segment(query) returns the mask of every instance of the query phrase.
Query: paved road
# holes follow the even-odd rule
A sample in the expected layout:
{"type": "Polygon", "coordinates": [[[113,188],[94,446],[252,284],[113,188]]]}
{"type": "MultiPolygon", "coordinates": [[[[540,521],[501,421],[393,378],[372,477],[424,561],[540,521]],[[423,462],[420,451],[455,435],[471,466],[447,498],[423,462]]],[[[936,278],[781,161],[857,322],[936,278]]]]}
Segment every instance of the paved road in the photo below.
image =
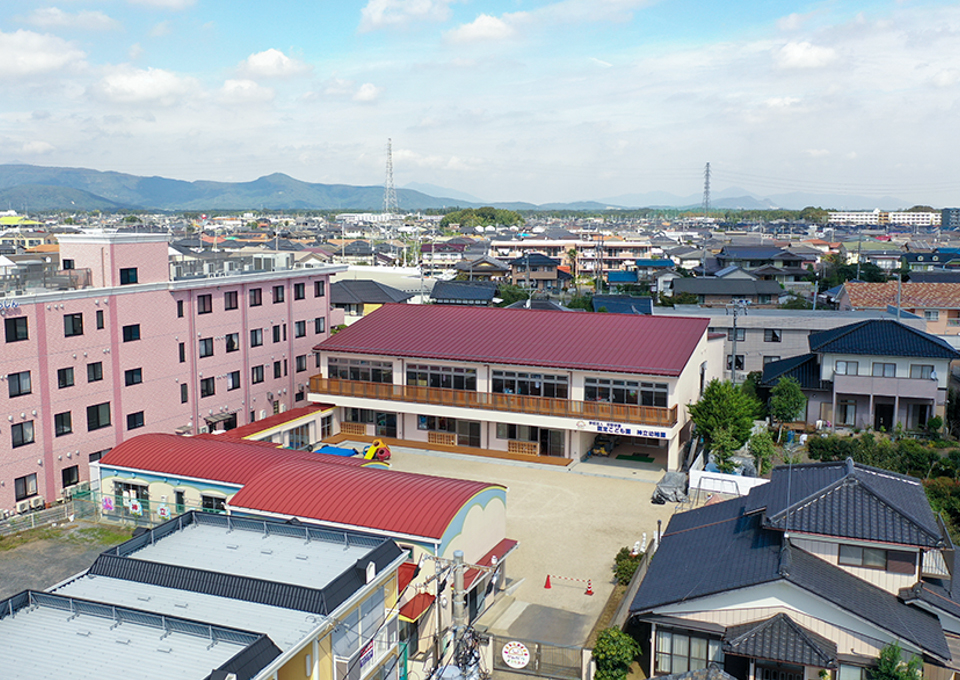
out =
{"type": "Polygon", "coordinates": [[[584,623],[587,633],[601,613],[614,585],[612,566],[614,555],[622,546],[632,546],[646,532],[649,540],[656,530],[658,518],[666,524],[675,508],[651,504],[650,497],[660,472],[627,466],[577,464],[570,469],[451,454],[443,454],[394,447],[391,465],[397,470],[499,483],[507,486],[507,535],[521,543],[508,562],[508,577],[525,580],[514,594],[517,600],[535,605],[560,609],[588,617],[584,623]],[[579,579],[592,579],[595,596],[585,596],[585,584],[552,578],[552,589],[543,588],[547,573],[579,579]]]}

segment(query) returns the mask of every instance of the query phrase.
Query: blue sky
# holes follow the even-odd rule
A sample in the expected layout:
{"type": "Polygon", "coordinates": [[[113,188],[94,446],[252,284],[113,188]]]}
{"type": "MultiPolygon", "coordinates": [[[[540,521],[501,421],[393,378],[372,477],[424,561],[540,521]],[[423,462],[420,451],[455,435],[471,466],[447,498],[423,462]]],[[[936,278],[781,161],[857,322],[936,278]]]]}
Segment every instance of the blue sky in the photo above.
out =
{"type": "Polygon", "coordinates": [[[426,182],[470,193],[486,200],[576,201],[658,191],[687,195],[701,192],[704,163],[711,162],[714,191],[735,186],[763,195],[797,191],[896,197],[940,206],[960,204],[960,47],[960,5],[954,2],[892,1],[759,2],[672,0],[309,0],[59,0],[55,3],[3,0],[0,9],[0,161],[99,169],[193,180],[245,181],[277,171],[314,183],[383,184],[386,138],[393,138],[395,183],[426,182]]]}

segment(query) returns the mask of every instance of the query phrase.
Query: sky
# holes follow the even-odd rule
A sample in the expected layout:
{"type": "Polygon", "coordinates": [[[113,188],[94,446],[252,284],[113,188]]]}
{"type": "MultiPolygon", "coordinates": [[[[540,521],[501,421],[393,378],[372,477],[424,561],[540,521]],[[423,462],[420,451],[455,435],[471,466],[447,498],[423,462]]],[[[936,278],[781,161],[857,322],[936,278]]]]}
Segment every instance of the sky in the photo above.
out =
{"type": "Polygon", "coordinates": [[[395,186],[416,182],[443,186],[491,201],[570,202],[665,190],[682,196],[701,194],[705,163],[710,162],[713,192],[736,187],[761,195],[799,192],[885,196],[941,207],[960,204],[960,3],[924,1],[564,0],[214,0],[3,0],[0,4],[0,162],[76,167],[189,180],[248,181],[277,171],[308,182],[384,185],[388,138],[392,143],[395,186]]]}

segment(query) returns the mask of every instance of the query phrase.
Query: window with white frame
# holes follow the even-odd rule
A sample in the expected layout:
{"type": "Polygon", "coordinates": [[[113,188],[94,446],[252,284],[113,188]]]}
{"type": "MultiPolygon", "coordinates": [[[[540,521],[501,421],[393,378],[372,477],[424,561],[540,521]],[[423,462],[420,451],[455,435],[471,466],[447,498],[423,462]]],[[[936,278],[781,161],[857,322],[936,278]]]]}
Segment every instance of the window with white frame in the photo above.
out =
{"type": "Polygon", "coordinates": [[[705,668],[710,661],[722,664],[724,658],[719,639],[712,639],[665,629],[658,629],[656,644],[656,674],[676,674],[705,668]]]}
{"type": "Polygon", "coordinates": [[[858,361],[850,361],[838,360],[835,364],[835,373],[839,375],[858,375],[858,361]]]}
{"type": "Polygon", "coordinates": [[[934,372],[934,365],[910,365],[910,378],[915,379],[932,379],[934,372]]]}
{"type": "Polygon", "coordinates": [[[896,364],[892,363],[874,362],[872,366],[872,373],[873,377],[896,378],[896,364]]]}
{"type": "Polygon", "coordinates": [[[923,311],[925,321],[934,321],[934,322],[939,320],[939,310],[929,310],[930,309],[923,311]]]}

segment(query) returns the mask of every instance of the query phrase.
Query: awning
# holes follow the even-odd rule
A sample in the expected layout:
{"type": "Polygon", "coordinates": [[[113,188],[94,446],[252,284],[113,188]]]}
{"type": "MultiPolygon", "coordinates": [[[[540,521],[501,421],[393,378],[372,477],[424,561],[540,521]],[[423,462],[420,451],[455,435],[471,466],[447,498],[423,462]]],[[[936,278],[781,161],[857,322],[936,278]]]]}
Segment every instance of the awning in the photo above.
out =
{"type": "MultiPolygon", "coordinates": [[[[494,559],[495,557],[498,564],[517,547],[518,542],[511,539],[503,539],[490,551],[475,563],[481,566],[493,566],[494,559]]],[[[484,573],[481,569],[467,569],[464,573],[464,583],[465,591],[470,591],[481,579],[484,573]]]]}
{"type": "Polygon", "coordinates": [[[419,593],[407,603],[401,606],[399,613],[399,619],[412,623],[417,621],[430,607],[436,599],[434,595],[427,593],[419,593]]]}
{"type": "Polygon", "coordinates": [[[209,424],[214,424],[228,420],[236,416],[237,412],[232,412],[228,413],[223,413],[207,416],[203,419],[209,424]]]}
{"type": "Polygon", "coordinates": [[[398,592],[402,594],[408,585],[409,585],[413,578],[418,564],[411,562],[404,562],[399,566],[398,573],[398,592]]]}
{"type": "Polygon", "coordinates": [[[837,644],[794,622],[789,616],[781,613],[767,619],[750,623],[728,627],[723,638],[723,653],[758,659],[822,668],[837,668],[837,644]]]}

